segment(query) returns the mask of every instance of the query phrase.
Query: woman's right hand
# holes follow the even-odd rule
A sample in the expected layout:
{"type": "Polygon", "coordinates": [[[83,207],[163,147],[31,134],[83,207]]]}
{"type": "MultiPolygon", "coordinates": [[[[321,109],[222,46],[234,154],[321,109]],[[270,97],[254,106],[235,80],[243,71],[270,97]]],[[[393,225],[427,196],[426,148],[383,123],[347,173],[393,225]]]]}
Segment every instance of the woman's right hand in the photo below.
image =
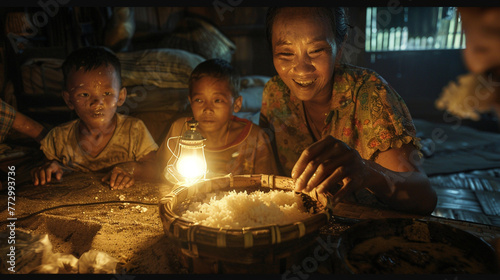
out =
{"type": "Polygon", "coordinates": [[[44,185],[51,182],[53,177],[52,173],[53,174],[55,175],[56,180],[60,181],[64,172],[63,168],[59,162],[54,160],[44,163],[43,165],[33,169],[31,172],[33,182],[35,186],[42,185],[44,185]]]}
{"type": "Polygon", "coordinates": [[[365,181],[370,173],[367,165],[356,150],[351,148],[346,144],[340,140],[329,135],[316,142],[303,151],[299,159],[296,163],[292,171],[292,178],[296,179],[295,191],[310,191],[316,188],[318,193],[324,193],[338,187],[339,185],[343,185],[341,189],[334,193],[334,200],[336,202],[350,193],[365,187],[365,181]]]}

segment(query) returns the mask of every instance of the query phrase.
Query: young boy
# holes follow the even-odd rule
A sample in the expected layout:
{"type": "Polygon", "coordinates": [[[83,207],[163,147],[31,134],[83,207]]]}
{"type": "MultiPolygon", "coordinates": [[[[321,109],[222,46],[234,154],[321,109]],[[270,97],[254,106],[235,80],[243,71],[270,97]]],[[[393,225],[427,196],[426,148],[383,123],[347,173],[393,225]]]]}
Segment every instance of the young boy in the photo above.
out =
{"type": "MultiPolygon", "coordinates": [[[[205,139],[205,154],[208,170],[207,177],[211,177],[229,174],[277,174],[275,163],[270,142],[266,133],[250,121],[233,116],[233,112],[238,112],[242,105],[242,98],[239,94],[240,82],[240,77],[233,67],[226,61],[219,59],[212,59],[200,63],[193,71],[189,79],[189,99],[194,118],[198,123],[197,129],[205,139]]],[[[182,118],[175,121],[172,125],[167,136],[158,151],[159,173],[164,176],[167,164],[172,155],[167,146],[167,142],[170,137],[182,135],[188,128],[186,122],[192,118],[182,118]]],[[[170,148],[173,152],[179,141],[170,141],[170,148]]]]}
{"type": "Polygon", "coordinates": [[[147,172],[152,169],[155,153],[158,147],[142,121],[137,119],[116,113],[117,107],[123,104],[126,98],[126,90],[121,83],[121,66],[117,57],[107,49],[100,47],[87,47],[76,50],[69,55],[63,64],[64,84],[63,97],[68,107],[76,112],[79,118],[58,126],[51,130],[41,142],[41,147],[48,161],[32,171],[32,178],[35,186],[51,182],[53,175],[59,181],[65,171],[70,170],[88,172],[93,171],[106,170],[113,167],[101,180],[109,182],[111,189],[118,189],[127,188],[134,184],[136,178],[150,176],[147,172]]]}

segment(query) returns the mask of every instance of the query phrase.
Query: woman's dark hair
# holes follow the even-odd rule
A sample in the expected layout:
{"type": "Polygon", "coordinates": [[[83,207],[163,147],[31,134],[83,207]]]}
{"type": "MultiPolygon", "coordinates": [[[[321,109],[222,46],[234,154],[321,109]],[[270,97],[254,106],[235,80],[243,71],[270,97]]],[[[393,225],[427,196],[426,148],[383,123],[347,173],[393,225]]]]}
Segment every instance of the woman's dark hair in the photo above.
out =
{"type": "Polygon", "coordinates": [[[105,66],[111,65],[115,69],[120,86],[121,86],[121,64],[118,58],[112,51],[107,48],[98,46],[91,46],[87,47],[80,48],[70,53],[62,65],[62,69],[64,78],[64,87],[66,88],[68,76],[70,72],[74,69],[76,70],[82,68],[85,72],[90,71],[104,65],[105,66]]]}
{"type": "MultiPolygon", "coordinates": [[[[348,32],[348,25],[346,13],[344,8],[340,7],[315,7],[320,15],[322,15],[329,19],[331,27],[335,37],[335,41],[339,50],[348,32]]],[[[266,37],[270,48],[272,51],[272,29],[274,21],[276,17],[284,7],[272,7],[268,9],[266,17],[266,37]]]]}
{"type": "Polygon", "coordinates": [[[239,73],[228,61],[221,59],[209,59],[197,65],[190,75],[188,83],[189,87],[189,91],[191,94],[193,83],[199,80],[204,77],[211,77],[226,80],[232,92],[232,95],[235,99],[239,97],[240,85],[240,77],[239,73]]]}

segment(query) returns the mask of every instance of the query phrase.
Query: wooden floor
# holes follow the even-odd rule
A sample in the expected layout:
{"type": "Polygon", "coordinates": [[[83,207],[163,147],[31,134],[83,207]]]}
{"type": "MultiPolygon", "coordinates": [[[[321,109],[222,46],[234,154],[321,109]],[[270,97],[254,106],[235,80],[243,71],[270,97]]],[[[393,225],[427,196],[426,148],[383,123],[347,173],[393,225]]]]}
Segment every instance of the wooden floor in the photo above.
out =
{"type": "Polygon", "coordinates": [[[465,172],[448,175],[430,176],[431,184],[436,191],[438,196],[438,203],[433,215],[435,216],[478,223],[500,226],[500,168],[479,171],[465,172]]]}

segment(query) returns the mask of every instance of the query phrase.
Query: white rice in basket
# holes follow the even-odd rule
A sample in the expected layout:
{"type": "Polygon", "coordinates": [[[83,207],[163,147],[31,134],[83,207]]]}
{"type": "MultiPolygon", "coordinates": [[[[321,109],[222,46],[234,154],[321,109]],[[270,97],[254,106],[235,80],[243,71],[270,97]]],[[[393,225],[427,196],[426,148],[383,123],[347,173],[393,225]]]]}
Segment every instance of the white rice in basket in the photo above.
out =
{"type": "Polygon", "coordinates": [[[246,191],[240,192],[232,191],[213,193],[207,193],[203,202],[192,202],[182,216],[185,219],[206,226],[220,228],[232,228],[253,227],[274,224],[286,224],[296,222],[312,216],[305,208],[303,204],[302,197],[290,191],[276,190],[272,190],[268,192],[256,191],[249,193],[248,195],[246,191]]]}

